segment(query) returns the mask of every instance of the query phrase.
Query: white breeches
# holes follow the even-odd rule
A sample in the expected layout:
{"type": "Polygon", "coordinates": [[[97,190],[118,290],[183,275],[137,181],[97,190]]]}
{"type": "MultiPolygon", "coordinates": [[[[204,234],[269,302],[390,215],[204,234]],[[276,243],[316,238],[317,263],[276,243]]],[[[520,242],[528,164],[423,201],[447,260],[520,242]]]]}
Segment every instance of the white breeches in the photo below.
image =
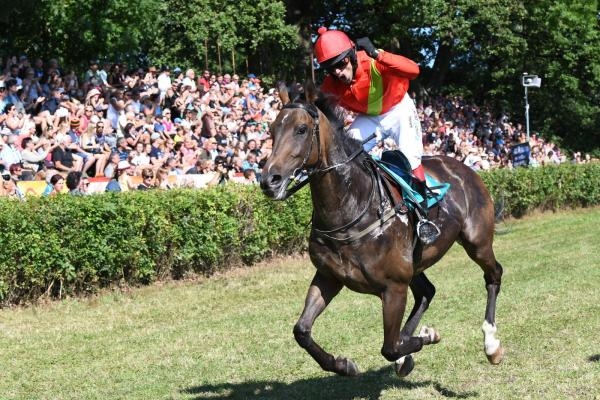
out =
{"type": "Polygon", "coordinates": [[[348,134],[357,139],[363,140],[375,132],[378,137],[364,144],[365,151],[369,152],[376,144],[378,139],[381,140],[388,138],[392,138],[398,145],[399,150],[401,150],[408,159],[413,170],[421,164],[421,157],[423,153],[422,133],[420,121],[413,100],[407,93],[401,102],[396,105],[387,112],[383,114],[375,116],[362,114],[358,115],[348,130],[348,134]]]}

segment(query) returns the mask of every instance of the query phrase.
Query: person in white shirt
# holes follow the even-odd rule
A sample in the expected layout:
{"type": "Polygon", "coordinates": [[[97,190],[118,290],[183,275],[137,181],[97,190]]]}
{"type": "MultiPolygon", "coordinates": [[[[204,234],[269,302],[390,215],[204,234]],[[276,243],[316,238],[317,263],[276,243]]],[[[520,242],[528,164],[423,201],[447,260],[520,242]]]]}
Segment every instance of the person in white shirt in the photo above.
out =
{"type": "Polygon", "coordinates": [[[170,76],[170,72],[169,67],[165,66],[164,65],[161,69],[161,73],[159,75],[157,79],[158,88],[160,92],[160,95],[161,103],[164,98],[167,91],[167,90],[171,88],[172,84],[170,76]]]}

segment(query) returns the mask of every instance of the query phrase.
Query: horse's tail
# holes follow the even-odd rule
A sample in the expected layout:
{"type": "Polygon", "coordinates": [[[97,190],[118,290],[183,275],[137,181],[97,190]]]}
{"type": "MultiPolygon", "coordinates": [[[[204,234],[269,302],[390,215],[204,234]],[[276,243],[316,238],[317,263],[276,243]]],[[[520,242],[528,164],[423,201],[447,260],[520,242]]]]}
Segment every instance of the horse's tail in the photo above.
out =
{"type": "Polygon", "coordinates": [[[511,229],[507,221],[509,217],[510,219],[510,214],[507,210],[505,197],[503,193],[499,193],[498,195],[493,197],[494,212],[495,224],[495,230],[496,234],[502,234],[509,233],[511,229]]]}
{"type": "Polygon", "coordinates": [[[502,193],[498,195],[493,198],[494,208],[494,213],[495,221],[498,222],[502,220],[504,218],[506,209],[505,206],[505,199],[502,193]]]}

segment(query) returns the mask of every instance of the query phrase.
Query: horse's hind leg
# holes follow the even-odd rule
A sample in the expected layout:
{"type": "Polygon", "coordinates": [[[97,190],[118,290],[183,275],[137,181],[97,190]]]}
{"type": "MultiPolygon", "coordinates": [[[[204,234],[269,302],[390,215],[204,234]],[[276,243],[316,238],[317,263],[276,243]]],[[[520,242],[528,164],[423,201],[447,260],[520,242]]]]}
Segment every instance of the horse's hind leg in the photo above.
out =
{"type": "Polygon", "coordinates": [[[495,318],[497,297],[500,291],[503,270],[501,265],[497,262],[492,248],[491,239],[486,244],[478,244],[467,240],[463,240],[463,245],[468,255],[482,268],[486,285],[487,297],[487,302],[485,314],[485,320],[482,326],[482,330],[484,334],[484,349],[489,362],[493,364],[498,364],[502,361],[504,354],[504,350],[496,336],[497,328],[495,322],[495,318]]]}
{"type": "Polygon", "coordinates": [[[351,376],[356,376],[359,372],[357,366],[352,360],[340,357],[336,358],[332,355],[328,353],[313,340],[311,334],[312,327],[316,319],[339,292],[343,286],[339,281],[327,277],[317,272],[312,281],[307,294],[303,311],[293,330],[294,336],[298,344],[307,351],[323,370],[334,372],[340,375],[351,376]]]}

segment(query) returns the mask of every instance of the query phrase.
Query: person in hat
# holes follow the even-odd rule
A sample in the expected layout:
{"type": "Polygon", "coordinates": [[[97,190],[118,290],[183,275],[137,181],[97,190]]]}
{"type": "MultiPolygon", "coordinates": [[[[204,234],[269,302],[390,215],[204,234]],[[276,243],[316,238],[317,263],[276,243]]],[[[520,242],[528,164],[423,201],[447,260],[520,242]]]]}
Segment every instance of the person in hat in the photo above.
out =
{"type": "MultiPolygon", "coordinates": [[[[342,31],[321,27],[318,31],[319,36],[314,45],[314,50],[318,63],[328,73],[321,86],[321,90],[337,99],[341,106],[357,114],[347,133],[360,140],[364,140],[374,133],[378,136],[364,143],[365,151],[369,152],[381,138],[392,137],[399,144],[399,148],[408,159],[414,176],[418,179],[418,190],[423,198],[426,199],[426,189],[424,169],[421,164],[423,149],[421,127],[414,102],[408,93],[409,83],[419,75],[420,68],[413,60],[376,48],[368,37],[363,37],[354,42],[342,31]]],[[[421,241],[428,243],[435,241],[439,235],[439,230],[432,226],[432,222],[424,220],[427,229],[422,230],[421,241]]]]}
{"type": "Polygon", "coordinates": [[[6,103],[11,103],[17,108],[17,113],[22,114],[25,112],[25,106],[18,92],[22,89],[22,85],[18,84],[16,80],[11,78],[5,81],[6,90],[5,99],[6,103]]]}
{"type": "Polygon", "coordinates": [[[122,192],[131,190],[136,189],[131,180],[131,176],[133,175],[134,168],[127,160],[123,160],[118,163],[113,176],[109,182],[106,187],[106,192],[122,192]]]}

